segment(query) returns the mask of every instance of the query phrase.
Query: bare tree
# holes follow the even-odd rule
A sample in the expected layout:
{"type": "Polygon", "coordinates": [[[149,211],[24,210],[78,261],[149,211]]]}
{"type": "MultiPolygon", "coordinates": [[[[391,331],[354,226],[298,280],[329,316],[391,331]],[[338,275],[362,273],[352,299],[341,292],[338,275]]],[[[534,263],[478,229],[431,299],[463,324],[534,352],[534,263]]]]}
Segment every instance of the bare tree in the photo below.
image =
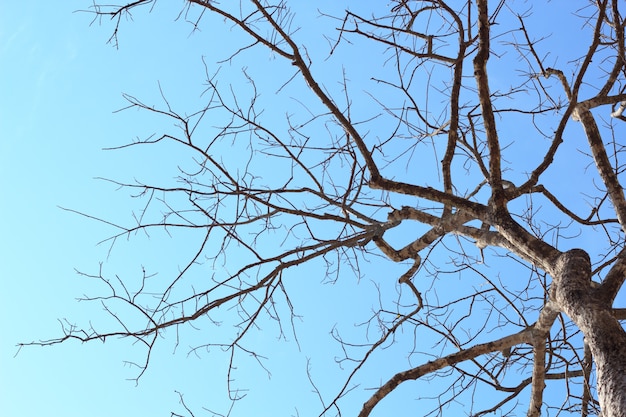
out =
{"type": "MultiPolygon", "coordinates": [[[[108,290],[88,299],[101,301],[116,320],[111,328],[80,328],[67,324],[64,337],[31,343],[49,345],[76,339],[84,342],[131,337],[148,349],[141,373],[148,367],[151,350],[165,329],[198,326],[207,334],[205,346],[217,346],[230,353],[232,370],[241,352],[265,363],[248,336],[271,321],[278,325],[278,335],[306,333],[306,321],[298,322],[299,307],[292,297],[300,280],[333,283],[372,279],[379,297],[350,302],[359,309],[362,340],[347,340],[338,327],[328,329],[345,357],[337,359],[347,372],[338,389],[311,383],[321,402],[315,415],[346,415],[348,398],[366,398],[358,415],[367,417],[401,385],[426,383],[441,378],[443,388],[433,398],[423,398],[411,415],[444,415],[454,401],[464,403],[473,415],[575,415],[626,416],[626,355],[625,310],[613,305],[626,277],[624,171],[626,78],[623,1],[605,0],[538,5],[532,12],[526,2],[395,0],[388,2],[357,2],[341,15],[321,11],[314,16],[299,1],[290,9],[288,2],[187,0],[177,18],[196,29],[221,27],[225,36],[245,36],[246,41],[226,56],[206,58],[205,106],[190,113],[180,112],[163,93],[161,107],[127,94],[128,106],[167,119],[175,129],[144,138],[118,148],[175,145],[182,150],[170,155],[181,170],[173,183],[115,182],[134,193],[144,204],[133,225],[114,225],[121,230],[110,240],[163,230],[175,237],[200,236],[198,247],[176,275],[155,282],[146,271],[138,281],[114,279],[102,270],[90,276],[102,281],[108,290]],[[374,368],[381,382],[375,387],[358,385],[377,354],[391,366],[374,368]],[[232,333],[223,341],[209,336],[218,319],[232,324],[232,333]],[[198,266],[214,265],[212,277],[198,266]],[[222,72],[212,63],[221,58],[222,72]],[[127,305],[126,314],[113,306],[127,305]]],[[[112,19],[115,44],[128,16],[141,10],[160,13],[154,0],[138,0],[122,6],[93,6],[96,20],[112,19]]],[[[231,398],[239,398],[230,373],[227,377],[231,398]]],[[[333,308],[318,300],[319,309],[333,308]]],[[[304,352],[320,347],[301,345],[304,352]]]]}

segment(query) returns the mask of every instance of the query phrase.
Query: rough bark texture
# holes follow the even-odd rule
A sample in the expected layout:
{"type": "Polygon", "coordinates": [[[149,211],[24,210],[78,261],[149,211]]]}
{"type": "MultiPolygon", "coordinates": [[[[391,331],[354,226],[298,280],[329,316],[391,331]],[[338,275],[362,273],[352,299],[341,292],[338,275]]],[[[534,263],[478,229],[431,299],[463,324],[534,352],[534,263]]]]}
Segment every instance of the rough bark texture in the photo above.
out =
{"type": "Polygon", "coordinates": [[[582,249],[574,249],[564,253],[558,260],[554,272],[552,295],[562,309],[582,331],[589,346],[595,362],[597,374],[597,386],[603,417],[626,417],[626,333],[615,317],[611,307],[599,294],[599,289],[591,284],[591,268],[589,255],[582,249]]]}

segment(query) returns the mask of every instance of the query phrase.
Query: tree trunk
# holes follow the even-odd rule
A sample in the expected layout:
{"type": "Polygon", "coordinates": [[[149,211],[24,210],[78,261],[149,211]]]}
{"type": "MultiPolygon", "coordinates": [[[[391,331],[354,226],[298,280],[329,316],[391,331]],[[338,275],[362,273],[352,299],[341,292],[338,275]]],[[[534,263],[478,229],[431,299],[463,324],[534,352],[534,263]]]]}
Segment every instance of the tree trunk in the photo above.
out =
{"type": "Polygon", "coordinates": [[[612,310],[611,301],[602,296],[600,290],[591,286],[591,271],[590,258],[585,251],[578,249],[573,249],[560,256],[556,264],[553,276],[552,297],[583,333],[593,355],[597,372],[597,385],[599,400],[602,411],[602,417],[626,417],[626,333],[613,314],[612,310]]]}

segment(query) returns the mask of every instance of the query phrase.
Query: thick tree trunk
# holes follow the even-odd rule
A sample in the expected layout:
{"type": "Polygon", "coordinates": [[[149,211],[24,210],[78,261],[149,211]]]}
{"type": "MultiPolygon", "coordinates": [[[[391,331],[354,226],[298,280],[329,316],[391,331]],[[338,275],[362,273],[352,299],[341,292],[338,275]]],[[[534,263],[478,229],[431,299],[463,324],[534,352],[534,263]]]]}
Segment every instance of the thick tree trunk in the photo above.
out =
{"type": "Polygon", "coordinates": [[[563,254],[558,260],[554,270],[553,277],[552,296],[562,309],[582,331],[593,355],[597,373],[597,385],[600,404],[602,411],[602,417],[626,417],[626,333],[612,313],[611,301],[601,296],[600,290],[591,287],[591,267],[589,257],[585,251],[578,249],[573,249],[563,254]]]}

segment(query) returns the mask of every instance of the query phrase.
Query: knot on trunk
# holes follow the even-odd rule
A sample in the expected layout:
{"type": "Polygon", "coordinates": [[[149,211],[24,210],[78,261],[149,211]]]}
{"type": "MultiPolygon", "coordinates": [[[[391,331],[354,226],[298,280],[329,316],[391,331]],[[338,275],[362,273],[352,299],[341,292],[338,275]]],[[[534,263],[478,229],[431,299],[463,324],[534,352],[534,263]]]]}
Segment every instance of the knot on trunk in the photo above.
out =
{"type": "Polygon", "coordinates": [[[581,249],[571,249],[558,257],[554,270],[553,281],[551,291],[551,297],[559,304],[562,309],[567,310],[572,307],[581,302],[591,294],[591,265],[590,258],[587,252],[581,249]]]}

